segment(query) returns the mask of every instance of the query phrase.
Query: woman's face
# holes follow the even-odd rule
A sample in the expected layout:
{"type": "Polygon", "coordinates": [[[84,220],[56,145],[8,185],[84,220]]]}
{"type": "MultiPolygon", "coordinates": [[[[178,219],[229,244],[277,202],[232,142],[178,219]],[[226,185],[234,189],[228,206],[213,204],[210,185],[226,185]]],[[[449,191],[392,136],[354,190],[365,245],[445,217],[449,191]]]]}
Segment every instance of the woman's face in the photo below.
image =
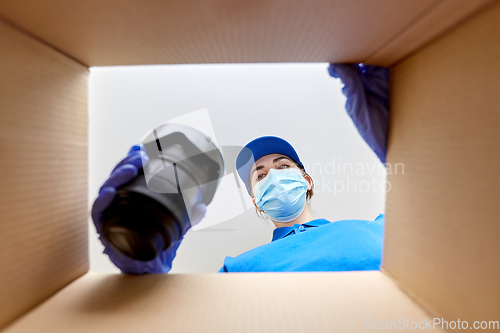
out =
{"type": "MultiPolygon", "coordinates": [[[[253,195],[253,189],[256,184],[264,179],[271,168],[278,169],[284,169],[291,168],[300,169],[291,158],[281,154],[274,153],[274,154],[265,155],[256,161],[250,170],[250,187],[253,195]]],[[[309,186],[308,191],[311,187],[312,181],[309,176],[305,175],[304,178],[309,182],[309,186]]],[[[255,205],[255,198],[253,198],[254,203],[255,205]]]]}

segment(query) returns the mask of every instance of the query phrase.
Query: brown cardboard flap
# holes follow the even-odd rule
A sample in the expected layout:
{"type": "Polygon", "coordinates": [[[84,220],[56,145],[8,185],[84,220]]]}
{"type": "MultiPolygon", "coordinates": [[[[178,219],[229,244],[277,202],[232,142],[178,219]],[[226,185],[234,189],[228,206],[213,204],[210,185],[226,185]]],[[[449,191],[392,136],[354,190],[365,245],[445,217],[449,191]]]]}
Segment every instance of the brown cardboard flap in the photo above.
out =
{"type": "Polygon", "coordinates": [[[364,63],[375,63],[384,66],[389,66],[402,59],[428,42],[447,31],[451,28],[477,11],[494,2],[494,0],[442,0],[434,2],[431,7],[415,20],[411,22],[389,41],[373,54],[366,59],[364,63]]]}
{"type": "Polygon", "coordinates": [[[440,7],[440,1],[428,0],[411,1],[391,0],[310,0],[264,0],[242,1],[214,0],[139,1],[131,0],[3,0],[0,5],[0,14],[65,53],[90,66],[195,63],[223,63],[288,62],[365,62],[391,64],[459,21],[489,0],[472,0],[448,1],[440,7]]]}
{"type": "Polygon", "coordinates": [[[376,321],[397,321],[401,318],[416,321],[432,320],[380,271],[367,272],[305,273],[253,273],[173,275],[157,274],[138,276],[88,273],[7,329],[5,333],[24,332],[132,332],[194,332],[249,332],[358,332],[367,330],[367,318],[376,321]]]}
{"type": "Polygon", "coordinates": [[[499,320],[500,307],[500,130],[500,3],[499,1],[454,30],[392,68],[391,112],[388,155],[388,162],[393,166],[397,163],[404,163],[404,174],[387,176],[392,188],[387,197],[383,268],[406,290],[435,314],[451,320],[499,320]]]}
{"type": "Polygon", "coordinates": [[[17,318],[88,270],[87,226],[87,69],[44,45],[0,22],[0,181],[2,191],[0,195],[0,328],[17,318]]]}

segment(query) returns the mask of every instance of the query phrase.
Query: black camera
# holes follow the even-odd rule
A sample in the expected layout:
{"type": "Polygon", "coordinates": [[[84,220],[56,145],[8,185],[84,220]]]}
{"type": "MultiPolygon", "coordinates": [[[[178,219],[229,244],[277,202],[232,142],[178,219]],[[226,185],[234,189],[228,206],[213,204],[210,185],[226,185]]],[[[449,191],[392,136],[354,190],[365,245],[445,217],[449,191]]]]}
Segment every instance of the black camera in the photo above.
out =
{"type": "Polygon", "coordinates": [[[149,158],[149,162],[140,171],[138,176],[128,183],[118,188],[114,201],[103,213],[103,222],[102,235],[114,249],[133,259],[144,261],[152,260],[161,252],[169,247],[171,243],[180,240],[192,224],[190,216],[194,206],[200,203],[207,205],[212,201],[221,178],[224,174],[224,164],[221,152],[208,136],[189,126],[173,123],[167,123],[148,133],[141,141],[149,158]]]}

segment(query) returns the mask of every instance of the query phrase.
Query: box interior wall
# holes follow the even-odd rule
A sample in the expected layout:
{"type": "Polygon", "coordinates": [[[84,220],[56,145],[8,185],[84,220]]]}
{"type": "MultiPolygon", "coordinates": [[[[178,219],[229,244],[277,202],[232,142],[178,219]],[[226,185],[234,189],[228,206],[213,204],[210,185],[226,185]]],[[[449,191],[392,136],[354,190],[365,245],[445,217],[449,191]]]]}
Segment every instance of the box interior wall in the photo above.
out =
{"type": "MultiPolygon", "coordinates": [[[[280,0],[263,9],[256,7],[252,13],[234,7],[233,21],[214,22],[214,30],[202,31],[202,22],[192,21],[193,31],[176,34],[158,22],[151,9],[128,0],[125,4],[97,1],[69,3],[44,1],[7,1],[0,5],[0,131],[2,138],[0,221],[0,264],[0,328],[10,325],[8,332],[36,331],[38,326],[50,331],[85,330],[92,326],[96,332],[119,328],[123,331],[168,327],[190,331],[234,331],[243,322],[251,333],[265,326],[271,331],[301,331],[301,327],[285,307],[285,301],[304,305],[303,316],[319,316],[314,330],[351,332],[364,329],[365,318],[379,316],[379,320],[403,317],[420,320],[434,316],[452,320],[494,320],[500,309],[498,278],[500,271],[500,227],[498,223],[500,190],[500,115],[498,111],[500,84],[500,3],[492,1],[423,1],[405,5],[375,1],[374,9],[387,16],[393,5],[403,12],[401,19],[382,24],[370,33],[366,27],[360,30],[336,16],[337,21],[322,17],[328,26],[305,25],[298,41],[285,27],[291,23],[280,15],[280,0]],[[388,164],[403,163],[405,175],[388,175],[392,188],[387,197],[382,272],[273,274],[193,275],[134,277],[88,273],[87,224],[88,215],[87,188],[87,66],[162,63],[313,61],[334,62],[363,60],[391,67],[391,112],[388,148],[388,164]],[[257,39],[255,50],[226,32],[233,28],[257,39]],[[115,19],[90,19],[91,5],[109,14],[116,8],[115,19]],[[150,25],[126,28],[127,19],[142,20],[152,14],[150,25]],[[260,26],[251,22],[268,10],[280,19],[265,16],[260,26]],[[225,37],[198,45],[204,35],[225,37]],[[167,42],[184,39],[177,49],[170,49],[167,42]],[[157,40],[164,30],[169,40],[157,40]],[[360,49],[355,42],[370,41],[360,49]],[[175,309],[166,299],[177,299],[175,309]],[[201,294],[197,302],[186,299],[201,294]],[[346,31],[355,41],[343,38],[346,31]],[[275,45],[281,35],[285,42],[275,45]],[[310,283],[309,288],[295,288],[310,283]],[[131,315],[140,312],[141,319],[131,315]]],[[[353,16],[355,8],[335,1],[308,10],[312,20],[322,11],[331,11],[337,6],[353,16]]],[[[212,1],[215,17],[222,18],[228,9],[221,1],[212,1]]],[[[300,17],[302,6],[292,1],[288,13],[300,17]]],[[[371,19],[364,11],[356,18],[371,19]]],[[[187,5],[178,10],[183,14],[191,7],[187,5]]]]}

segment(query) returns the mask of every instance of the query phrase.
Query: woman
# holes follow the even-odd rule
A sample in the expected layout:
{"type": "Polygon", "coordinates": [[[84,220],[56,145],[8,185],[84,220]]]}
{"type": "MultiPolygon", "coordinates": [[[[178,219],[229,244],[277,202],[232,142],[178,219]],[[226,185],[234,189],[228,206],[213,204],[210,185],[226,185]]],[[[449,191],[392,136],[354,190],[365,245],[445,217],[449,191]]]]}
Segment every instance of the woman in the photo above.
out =
{"type": "MultiPolygon", "coordinates": [[[[381,257],[383,229],[383,217],[381,213],[374,221],[354,220],[345,220],[332,223],[324,218],[314,219],[310,211],[308,201],[313,195],[313,180],[307,173],[294,148],[284,139],[273,136],[264,136],[251,141],[241,150],[236,162],[237,172],[244,183],[258,214],[265,214],[271,219],[276,227],[271,242],[244,253],[236,257],[226,257],[223,266],[219,272],[308,271],[330,271],[379,270],[381,257]]],[[[102,227],[101,214],[113,200],[116,188],[134,178],[142,165],[141,161],[147,158],[138,146],[133,146],[126,158],[119,163],[101,189],[92,210],[92,216],[99,235],[102,227]]],[[[139,274],[150,273],[166,273],[171,269],[171,264],[181,240],[173,244],[156,258],[148,262],[144,262],[131,259],[114,250],[101,236],[101,241],[105,247],[104,253],[108,254],[112,262],[125,273],[139,274]]]]}
{"type": "Polygon", "coordinates": [[[238,172],[258,212],[266,214],[276,226],[271,243],[253,249],[234,258],[226,257],[224,265],[219,272],[307,271],[378,270],[380,265],[383,230],[383,215],[381,214],[373,221],[351,220],[339,221],[332,223],[325,219],[314,219],[310,211],[308,201],[313,195],[313,180],[307,173],[294,148],[282,138],[271,136],[264,136],[249,142],[240,153],[236,163],[238,172]],[[250,153],[256,162],[250,166],[246,162],[250,153]]]}

